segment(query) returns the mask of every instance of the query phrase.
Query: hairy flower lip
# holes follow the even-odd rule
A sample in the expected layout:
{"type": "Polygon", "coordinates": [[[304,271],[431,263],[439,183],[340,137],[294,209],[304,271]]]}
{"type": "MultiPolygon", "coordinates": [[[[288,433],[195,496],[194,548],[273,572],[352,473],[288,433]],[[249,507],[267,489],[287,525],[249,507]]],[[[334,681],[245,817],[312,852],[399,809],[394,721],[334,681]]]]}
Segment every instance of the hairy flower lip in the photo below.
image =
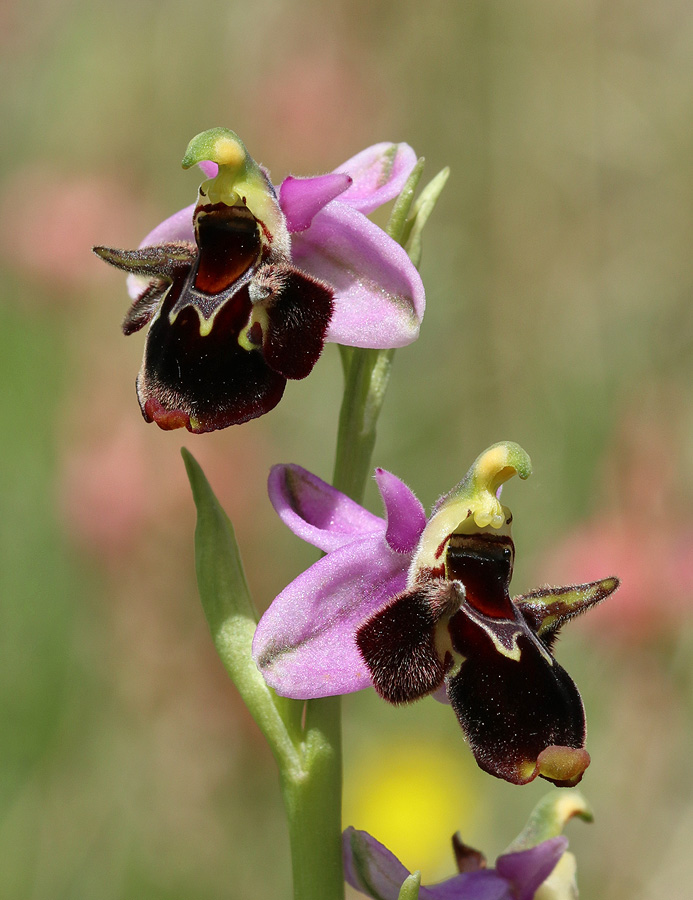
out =
{"type": "Polygon", "coordinates": [[[253,643],[253,656],[267,682],[281,695],[303,699],[347,693],[373,685],[388,701],[401,704],[444,688],[480,767],[514,784],[524,784],[539,776],[562,786],[576,785],[589,763],[585,740],[584,710],[576,686],[551,653],[557,631],[566,621],[608,596],[619,585],[616,578],[562,588],[545,588],[511,599],[508,591],[513,557],[509,511],[497,501],[498,479],[507,480],[510,467],[519,474],[530,473],[528,458],[518,446],[504,442],[482,453],[459,486],[437,505],[429,520],[412,492],[392,474],[377,469],[376,475],[387,517],[375,517],[317,477],[298,466],[275,466],[269,478],[270,498],[284,522],[303,539],[323,549],[328,554],[288,585],[260,620],[253,643]],[[480,510],[480,525],[468,530],[473,511],[480,510]],[[449,586],[460,585],[453,603],[449,586]]]}

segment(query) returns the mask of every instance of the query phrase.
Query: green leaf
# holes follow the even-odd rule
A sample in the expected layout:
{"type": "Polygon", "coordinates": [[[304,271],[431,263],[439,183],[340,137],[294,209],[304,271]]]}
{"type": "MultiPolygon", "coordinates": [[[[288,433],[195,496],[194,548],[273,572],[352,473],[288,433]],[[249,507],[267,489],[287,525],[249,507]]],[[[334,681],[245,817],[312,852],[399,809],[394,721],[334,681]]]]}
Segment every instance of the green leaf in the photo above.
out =
{"type": "Polygon", "coordinates": [[[421,156],[412,170],[408,179],[399,195],[395,201],[386,229],[387,234],[398,243],[404,246],[409,230],[408,218],[414,195],[423,171],[425,160],[421,156]]]}
{"type": "Polygon", "coordinates": [[[407,223],[405,242],[405,247],[414,265],[418,268],[422,254],[422,235],[423,229],[428,220],[447,181],[451,170],[447,166],[437,174],[424,188],[414,205],[412,213],[407,223]]]}
{"type": "Polygon", "coordinates": [[[199,464],[184,447],[182,453],[198,514],[195,537],[196,568],[200,593],[205,613],[213,636],[230,616],[234,618],[242,631],[253,632],[258,618],[250,595],[232,525],[217,499],[199,464]]]}
{"type": "Polygon", "coordinates": [[[213,492],[201,468],[192,455],[183,447],[182,453],[197,509],[197,524],[195,532],[195,554],[198,588],[204,611],[217,652],[246,705],[268,741],[282,771],[294,774],[301,770],[300,759],[290,733],[291,723],[297,720],[296,712],[301,703],[277,696],[265,683],[251,655],[252,642],[257,620],[257,614],[249,591],[232,525],[213,492]]]}

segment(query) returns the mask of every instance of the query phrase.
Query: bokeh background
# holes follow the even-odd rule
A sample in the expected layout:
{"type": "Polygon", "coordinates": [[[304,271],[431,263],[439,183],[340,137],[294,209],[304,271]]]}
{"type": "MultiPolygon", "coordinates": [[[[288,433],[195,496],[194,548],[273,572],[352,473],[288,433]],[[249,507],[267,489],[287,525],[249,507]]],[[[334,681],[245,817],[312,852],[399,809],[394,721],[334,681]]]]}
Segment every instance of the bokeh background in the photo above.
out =
{"type": "MultiPolygon", "coordinates": [[[[429,306],[419,342],[398,354],[374,459],[409,482],[427,506],[460,478],[478,452],[497,439],[517,440],[533,455],[535,475],[505,488],[516,522],[516,589],[620,574],[624,588],[608,604],[565,631],[557,655],[579,683],[587,704],[593,762],[582,784],[597,821],[569,825],[584,898],[688,898],[693,880],[693,629],[693,363],[693,233],[693,6],[681,0],[462,0],[253,0],[119,0],[5,0],[0,11],[0,229],[0,419],[3,433],[0,472],[0,898],[6,900],[247,900],[290,897],[288,849],[273,761],[215,657],[196,595],[192,555],[193,509],[178,449],[184,444],[198,457],[234,522],[253,590],[261,608],[315,556],[276,521],[264,492],[265,472],[274,461],[294,461],[330,478],[341,386],[338,351],[331,345],[309,380],[291,385],[278,409],[257,422],[201,437],[144,426],[132,387],[142,351],[142,335],[124,339],[118,330],[128,302],[122,278],[90,255],[91,244],[134,247],[153,225],[195,198],[197,176],[178,165],[190,136],[213,125],[231,126],[276,178],[327,171],[362,148],[380,140],[408,140],[426,159],[428,177],[449,164],[453,175],[426,232],[422,266],[429,306]]],[[[515,788],[477,771],[450,710],[432,700],[393,710],[368,692],[345,699],[346,823],[370,829],[430,880],[453,872],[449,837],[455,829],[492,858],[508,844],[547,784],[515,788]]]]}

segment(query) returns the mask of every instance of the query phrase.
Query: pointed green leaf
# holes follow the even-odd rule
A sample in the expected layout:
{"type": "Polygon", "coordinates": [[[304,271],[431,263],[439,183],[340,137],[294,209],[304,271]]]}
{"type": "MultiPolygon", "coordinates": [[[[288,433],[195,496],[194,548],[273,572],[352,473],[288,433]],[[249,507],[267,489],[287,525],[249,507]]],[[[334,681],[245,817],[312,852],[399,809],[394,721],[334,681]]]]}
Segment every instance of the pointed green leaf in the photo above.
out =
{"type": "Polygon", "coordinates": [[[386,230],[387,234],[398,243],[404,246],[409,233],[408,217],[412,205],[415,192],[423,172],[425,159],[419,158],[401,192],[395,201],[386,230]]]}
{"type": "Polygon", "coordinates": [[[203,607],[218,654],[252,715],[268,741],[282,770],[295,773],[300,767],[299,758],[285,723],[294,719],[292,706],[302,707],[301,703],[278,697],[265,683],[251,656],[252,641],[257,621],[257,616],[245,577],[232,525],[214,494],[200,466],[184,447],[182,453],[197,509],[197,524],[195,534],[195,552],[198,587],[203,607]]]}
{"type": "Polygon", "coordinates": [[[217,499],[199,464],[184,447],[182,453],[198,514],[195,536],[196,567],[200,592],[205,613],[213,636],[230,616],[234,618],[242,631],[253,633],[258,618],[251,599],[232,525],[217,499]]]}
{"type": "Polygon", "coordinates": [[[433,210],[450,174],[450,170],[447,166],[437,174],[426,186],[422,191],[413,208],[412,214],[407,224],[409,233],[406,239],[405,247],[414,265],[418,267],[420,263],[422,254],[422,234],[424,226],[433,210]]]}

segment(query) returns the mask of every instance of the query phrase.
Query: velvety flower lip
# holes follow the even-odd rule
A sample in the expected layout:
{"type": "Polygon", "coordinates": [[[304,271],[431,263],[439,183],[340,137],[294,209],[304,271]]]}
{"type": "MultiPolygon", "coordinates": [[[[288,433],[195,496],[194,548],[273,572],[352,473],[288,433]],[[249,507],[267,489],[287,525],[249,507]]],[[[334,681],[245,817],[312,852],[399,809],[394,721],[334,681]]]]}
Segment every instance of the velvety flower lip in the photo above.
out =
{"type": "Polygon", "coordinates": [[[136,384],[144,418],[166,429],[184,427],[198,433],[238,424],[270,411],[281,399],[287,379],[302,379],[312,372],[326,341],[376,349],[404,346],[417,338],[426,304],[420,275],[403,249],[363,215],[399,195],[417,159],[409,145],[384,143],[365,150],[329,174],[304,178],[290,176],[275,190],[265,169],[253,160],[236,134],[217,127],[192,139],[182,164],[187,167],[198,164],[208,179],[201,185],[197,203],[174,214],[149,233],[137,251],[94,248],[105,261],[128,272],[128,291],[134,301],[122,327],[127,335],[149,324],[142,367],[136,384]]]}
{"type": "MultiPolygon", "coordinates": [[[[568,843],[566,838],[559,835],[523,851],[504,854],[497,859],[495,869],[484,868],[478,863],[476,868],[468,869],[438,884],[419,887],[419,900],[532,900],[538,888],[551,873],[566,850],[568,843]]],[[[343,850],[346,880],[355,889],[376,900],[397,900],[401,886],[411,872],[383,845],[366,832],[347,827],[343,835],[343,850]]]]}
{"type": "Polygon", "coordinates": [[[508,589],[514,561],[510,511],[499,500],[501,485],[515,474],[526,479],[532,470],[528,455],[516,444],[500,442],[480,455],[460,484],[438,502],[429,520],[412,492],[396,476],[379,469],[375,474],[386,511],[386,519],[375,517],[318,478],[297,466],[275,466],[270,476],[270,497],[281,518],[297,535],[323,549],[328,554],[285,588],[260,620],[253,644],[253,656],[266,680],[280,695],[304,699],[350,692],[371,685],[390,703],[405,703],[444,689],[481,769],[510,782],[523,785],[539,775],[563,787],[577,784],[588,764],[583,705],[575,684],[551,652],[558,632],[567,621],[607,597],[619,585],[616,578],[565,587],[546,587],[512,598],[508,589]]]}

